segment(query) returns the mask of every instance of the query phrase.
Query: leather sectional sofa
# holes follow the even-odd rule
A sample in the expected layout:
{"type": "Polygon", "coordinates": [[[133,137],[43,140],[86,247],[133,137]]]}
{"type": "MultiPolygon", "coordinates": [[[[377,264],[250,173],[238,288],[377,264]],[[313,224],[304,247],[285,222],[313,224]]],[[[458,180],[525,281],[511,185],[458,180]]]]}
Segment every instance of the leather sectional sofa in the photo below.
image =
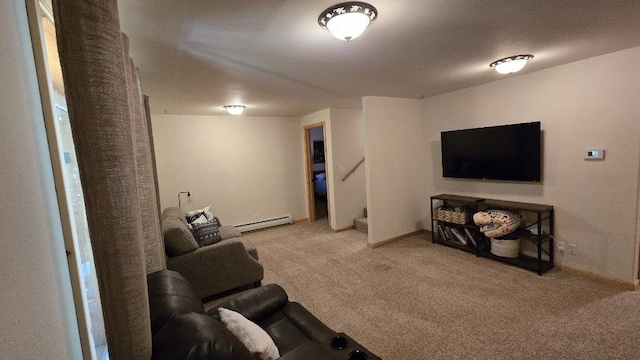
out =
{"type": "Polygon", "coordinates": [[[256,358],[242,342],[230,332],[220,320],[217,309],[225,308],[239,313],[263,329],[271,338],[279,350],[280,359],[347,359],[352,352],[364,359],[376,360],[380,358],[372,354],[351,339],[349,344],[340,349],[331,348],[331,339],[339,335],[324,324],[299,303],[289,301],[286,293],[279,285],[271,284],[248,290],[220,304],[206,313],[201,300],[188,283],[178,272],[163,270],[148,275],[148,286],[153,345],[153,359],[159,360],[170,359],[186,359],[197,360],[204,359],[255,360],[256,358]]]}

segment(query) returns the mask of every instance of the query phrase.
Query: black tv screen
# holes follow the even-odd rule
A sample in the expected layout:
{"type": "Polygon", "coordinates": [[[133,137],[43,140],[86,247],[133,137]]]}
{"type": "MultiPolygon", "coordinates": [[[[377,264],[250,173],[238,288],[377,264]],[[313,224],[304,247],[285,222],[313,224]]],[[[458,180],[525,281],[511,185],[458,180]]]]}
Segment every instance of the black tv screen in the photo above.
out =
{"type": "Polygon", "coordinates": [[[442,158],[443,177],[478,179],[541,182],[541,129],[540,122],[525,123],[441,132],[442,158]]]}

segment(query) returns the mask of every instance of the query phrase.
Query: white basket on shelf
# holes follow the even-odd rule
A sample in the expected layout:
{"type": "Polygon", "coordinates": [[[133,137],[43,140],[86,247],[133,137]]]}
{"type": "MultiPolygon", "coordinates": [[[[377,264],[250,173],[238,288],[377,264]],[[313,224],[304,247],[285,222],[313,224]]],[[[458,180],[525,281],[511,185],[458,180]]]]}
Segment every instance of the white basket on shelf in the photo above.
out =
{"type": "Polygon", "coordinates": [[[520,251],[520,238],[510,239],[500,239],[490,238],[491,246],[491,253],[495,255],[500,257],[511,258],[518,258],[520,251]]]}

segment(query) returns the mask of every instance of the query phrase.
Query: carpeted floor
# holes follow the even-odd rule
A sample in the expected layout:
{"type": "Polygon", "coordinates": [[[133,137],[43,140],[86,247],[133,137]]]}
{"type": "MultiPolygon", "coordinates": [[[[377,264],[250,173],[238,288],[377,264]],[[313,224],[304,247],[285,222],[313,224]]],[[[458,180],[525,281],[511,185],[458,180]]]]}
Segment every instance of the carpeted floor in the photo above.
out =
{"type": "Polygon", "coordinates": [[[592,279],[565,273],[557,279],[558,271],[554,270],[541,277],[535,273],[431,243],[426,234],[399,241],[376,249],[366,248],[366,234],[353,230],[332,234],[325,220],[313,223],[299,224],[245,234],[256,246],[265,269],[264,283],[277,283],[284,287],[292,301],[300,302],[335,331],[344,331],[372,351],[385,359],[640,359],[640,345],[637,335],[640,331],[640,293],[622,289],[592,279]]]}

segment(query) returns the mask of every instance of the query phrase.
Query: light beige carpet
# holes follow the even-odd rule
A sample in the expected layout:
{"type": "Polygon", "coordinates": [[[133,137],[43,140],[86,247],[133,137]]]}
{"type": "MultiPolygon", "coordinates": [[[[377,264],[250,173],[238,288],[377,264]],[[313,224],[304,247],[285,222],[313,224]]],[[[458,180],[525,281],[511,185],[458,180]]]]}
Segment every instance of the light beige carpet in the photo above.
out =
{"type": "Polygon", "coordinates": [[[265,269],[264,283],[277,283],[284,287],[292,301],[298,301],[334,330],[345,332],[372,351],[386,359],[640,359],[640,293],[622,289],[591,279],[566,273],[556,280],[547,278],[558,274],[555,269],[541,277],[535,273],[432,243],[426,234],[399,241],[376,249],[366,248],[366,234],[353,230],[332,234],[325,220],[309,224],[298,224],[245,234],[256,246],[265,269]]]}

